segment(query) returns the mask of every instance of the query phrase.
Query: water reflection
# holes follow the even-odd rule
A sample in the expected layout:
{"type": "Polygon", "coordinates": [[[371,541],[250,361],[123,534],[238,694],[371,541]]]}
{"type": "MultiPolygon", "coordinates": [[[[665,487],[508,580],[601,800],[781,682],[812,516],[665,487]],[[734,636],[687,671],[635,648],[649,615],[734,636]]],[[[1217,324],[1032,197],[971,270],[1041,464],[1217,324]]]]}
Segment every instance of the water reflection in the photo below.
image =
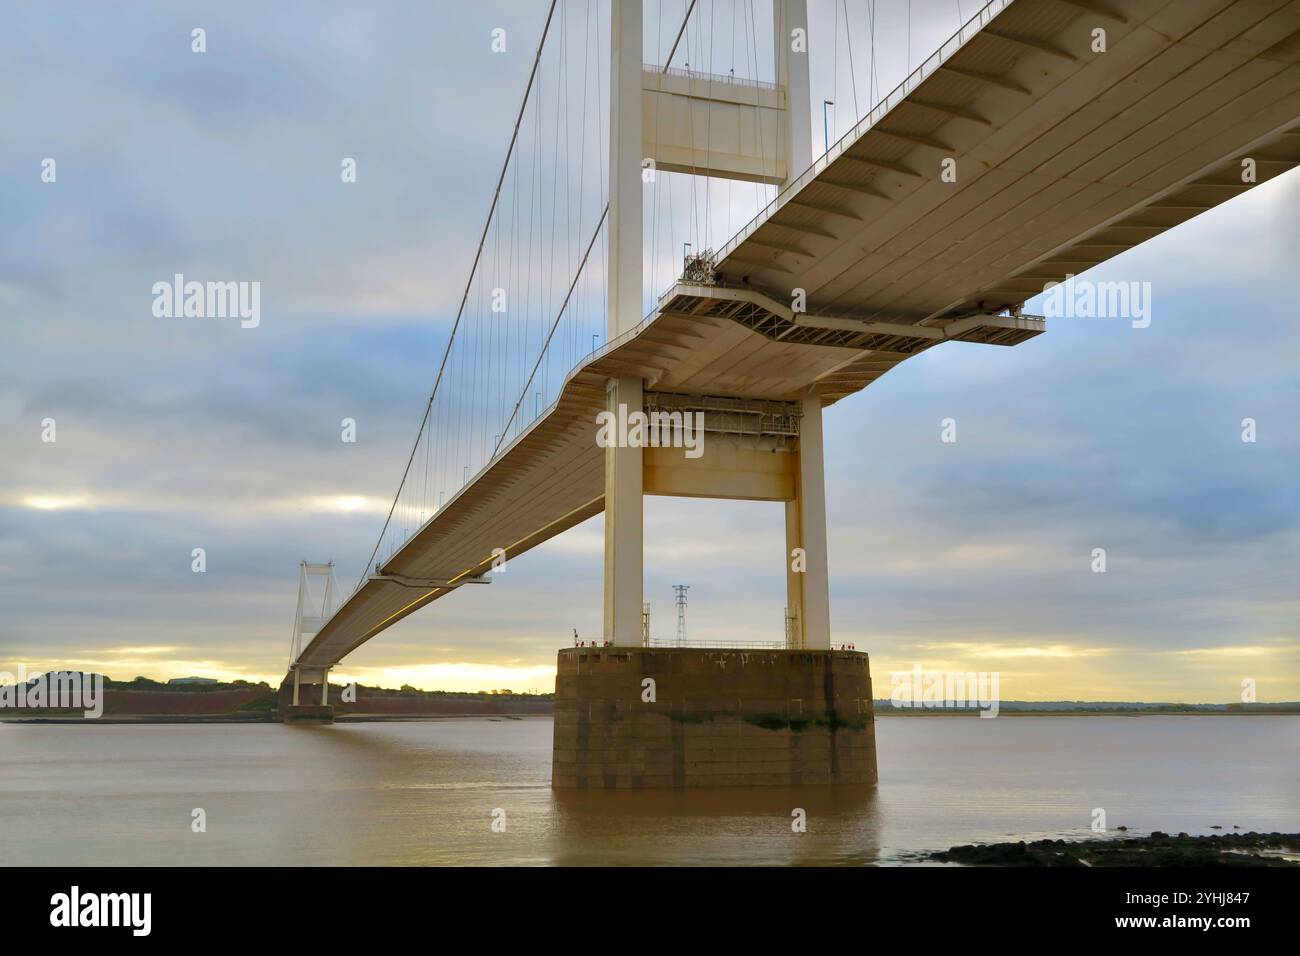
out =
{"type": "Polygon", "coordinates": [[[680,863],[684,858],[707,864],[828,864],[861,865],[878,862],[880,851],[880,825],[875,788],[870,786],[818,787],[714,788],[677,791],[553,791],[551,801],[554,819],[551,856],[561,865],[625,864],[656,865],[680,863]],[[796,833],[796,812],[801,810],[806,830],[796,833]]]}

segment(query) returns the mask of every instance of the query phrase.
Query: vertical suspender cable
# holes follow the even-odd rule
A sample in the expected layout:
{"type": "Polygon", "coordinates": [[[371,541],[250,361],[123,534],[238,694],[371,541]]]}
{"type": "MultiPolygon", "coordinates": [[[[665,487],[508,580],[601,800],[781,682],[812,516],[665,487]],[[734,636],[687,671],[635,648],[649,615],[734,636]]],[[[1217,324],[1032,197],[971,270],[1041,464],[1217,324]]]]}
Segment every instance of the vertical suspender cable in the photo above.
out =
{"type": "MultiPolygon", "coordinates": [[[[496,186],[468,279],[446,349],[442,358],[432,391],[423,414],[419,432],[423,432],[446,367],[451,348],[456,336],[493,217],[495,213],[501,190],[518,135],[519,130],[538,70],[543,50],[558,0],[552,0],[550,5],[506,155],[496,186]]],[[[396,494],[378,539],[357,583],[357,588],[361,587],[370,571],[375,556],[378,552],[388,528],[410,471],[418,446],[418,439],[413,447],[396,494]]]]}

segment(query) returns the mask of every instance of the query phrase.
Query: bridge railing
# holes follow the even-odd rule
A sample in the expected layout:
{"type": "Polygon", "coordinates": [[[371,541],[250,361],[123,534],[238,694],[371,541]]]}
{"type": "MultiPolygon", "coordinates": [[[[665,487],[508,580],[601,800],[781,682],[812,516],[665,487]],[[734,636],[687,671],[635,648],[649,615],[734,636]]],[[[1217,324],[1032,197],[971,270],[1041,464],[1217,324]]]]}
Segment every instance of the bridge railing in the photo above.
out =
{"type": "Polygon", "coordinates": [[[771,217],[784,203],[815,179],[884,116],[898,105],[1000,13],[1016,0],[990,0],[938,49],[855,123],[851,129],[814,160],[811,166],[783,189],[718,252],[716,261],[721,261],[771,217]]]}
{"type": "Polygon", "coordinates": [[[665,75],[673,76],[719,84],[729,84],[768,90],[780,89],[779,85],[775,82],[735,76],[734,74],[725,74],[673,67],[663,68],[646,63],[646,69],[657,70],[665,75]]]}
{"type": "Polygon", "coordinates": [[[676,640],[664,638],[660,639],[652,638],[646,646],[653,647],[670,647],[720,649],[786,649],[788,644],[783,640],[734,640],[724,639],[690,638],[680,642],[676,640]]]}

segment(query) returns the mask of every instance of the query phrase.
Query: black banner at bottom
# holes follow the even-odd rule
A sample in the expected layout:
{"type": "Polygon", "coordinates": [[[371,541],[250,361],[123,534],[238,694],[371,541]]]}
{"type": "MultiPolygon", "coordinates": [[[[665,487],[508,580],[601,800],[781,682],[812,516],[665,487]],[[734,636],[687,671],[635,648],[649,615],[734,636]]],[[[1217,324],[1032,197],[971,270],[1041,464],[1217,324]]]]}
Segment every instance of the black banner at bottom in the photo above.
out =
{"type": "Polygon", "coordinates": [[[843,915],[836,932],[898,933],[901,945],[931,945],[957,927],[997,927],[999,940],[1017,931],[1055,933],[1063,939],[1122,937],[1186,939],[1195,934],[1221,944],[1293,933],[1300,868],[1050,869],[940,867],[837,869],[653,869],[139,868],[32,868],[1,869],[4,920],[10,933],[78,934],[80,944],[93,937],[120,942],[210,940],[243,930],[267,932],[282,924],[309,947],[316,932],[330,948],[349,942],[373,946],[377,931],[415,931],[421,935],[469,932],[484,941],[536,928],[550,934],[577,919],[585,936],[592,928],[636,938],[687,920],[700,939],[754,940],[771,945],[775,935],[819,933],[826,916],[843,915]]]}

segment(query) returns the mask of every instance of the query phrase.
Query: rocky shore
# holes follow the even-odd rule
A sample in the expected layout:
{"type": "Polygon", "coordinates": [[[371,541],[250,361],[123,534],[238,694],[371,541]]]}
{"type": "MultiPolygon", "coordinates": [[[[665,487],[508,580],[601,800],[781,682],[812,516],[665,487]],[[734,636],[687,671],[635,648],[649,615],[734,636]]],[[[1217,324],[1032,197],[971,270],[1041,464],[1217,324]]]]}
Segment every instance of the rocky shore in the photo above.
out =
{"type": "Polygon", "coordinates": [[[1300,833],[1231,833],[1197,836],[1181,833],[1173,835],[1154,830],[1148,837],[1097,838],[1075,841],[1061,839],[959,846],[927,854],[926,859],[941,862],[988,866],[1055,867],[1099,866],[1104,867],[1291,866],[1300,866],[1300,833]]]}

